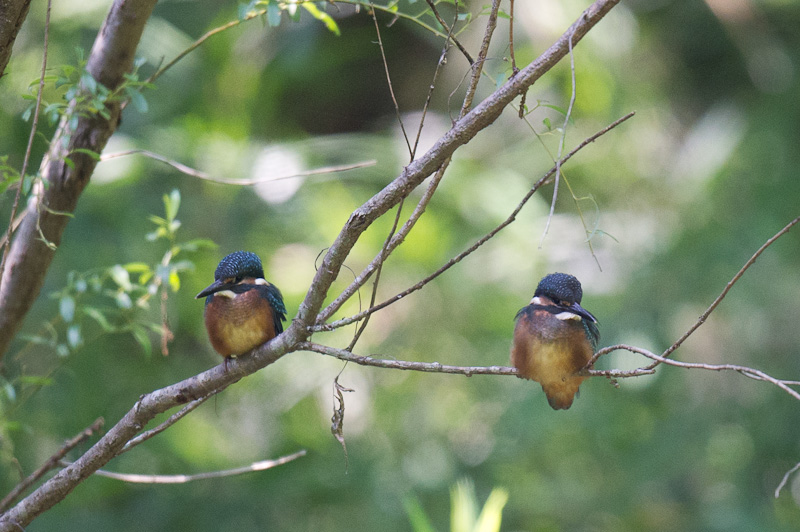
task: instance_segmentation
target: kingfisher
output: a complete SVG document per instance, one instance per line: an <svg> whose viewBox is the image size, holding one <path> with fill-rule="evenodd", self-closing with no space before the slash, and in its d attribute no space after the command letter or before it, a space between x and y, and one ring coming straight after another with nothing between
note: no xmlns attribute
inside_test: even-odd
<svg viewBox="0 0 800 532"><path fill-rule="evenodd" d="M212 345L217 352L225 358L226 369L228 359L245 353L275 337L283 331L283 323L286 319L286 310L280 290L265 279L261 261L255 253L244 251L238 251L228 255L221 260L214 273L214 282L198 294L196 298L205 297L204 321Z"/></svg>
<svg viewBox="0 0 800 532"><path fill-rule="evenodd" d="M597 348L599 333L596 317L579 305L582 299L582 285L576 277L563 273L553 273L546 276L539 282L531 302L517 313L511 355L512 364L518 369L518 377L533 380L540 383L551 407L556 410L570 408L581 384L587 377L576 375L590 360Z"/></svg>

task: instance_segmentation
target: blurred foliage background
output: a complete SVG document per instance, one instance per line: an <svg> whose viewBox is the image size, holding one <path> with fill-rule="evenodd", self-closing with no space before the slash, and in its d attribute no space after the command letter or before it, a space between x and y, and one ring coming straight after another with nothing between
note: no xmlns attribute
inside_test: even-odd
<svg viewBox="0 0 800 532"><path fill-rule="evenodd" d="M796 530L800 525L800 477L794 476L777 500L772 494L785 472L800 460L800 404L778 388L733 374L661 368L655 376L620 381L619 390L600 378L588 380L570 411L552 412L538 385L513 378L425 374L361 367L310 353L294 353L227 390L163 434L108 464L118 472L172 474L227 469L307 448L308 456L271 471L173 486L132 485L94 477L28 528L32 530L412 530L408 507L427 516L436 531L450 527L450 487L463 477L473 480L479 506L496 487L508 491L502 530ZM282 289L291 317L314 275L316 256L329 245L350 213L400 173L409 156L395 117L371 16L339 3L323 6L342 30L338 37L306 12L295 23L284 13L277 27L256 19L211 38L146 90L147 112L128 108L105 153L146 149L224 179L278 178L318 167L376 160L374 167L242 187L200 181L159 162L135 155L100 163L59 249L42 293L3 366L0 489L4 492L100 415L113 425L141 394L180 380L220 362L206 339L197 292L209 283L220 257L242 248L261 255L269 280ZM567 135L567 149L630 110L636 117L587 148L564 168L578 202L562 186L549 234L541 241L553 191L546 186L504 232L423 290L375 314L356 352L459 365L507 365L514 315L530 298L539 278L551 271L570 271L584 282L584 306L599 318L603 345L623 342L661 352L688 328L756 249L798 214L800 150L800 4L787 0L629 0L616 7L575 49L577 96ZM511 110L457 155L419 226L384 268L379 301L415 283L505 219L531 184L550 168L559 138L546 124L561 125L564 115L542 104L527 116L541 139ZM800 380L800 235L795 228L766 252L701 329L675 355L679 360L750 365L782 378ZM178 292L170 291L166 309L175 338L166 357L159 354L159 298L137 313L125 298L123 265L160 262L169 240L145 238L156 228L149 216L165 216L162 197L180 189L178 241L212 240L219 248L200 245L183 251ZM412 21L377 15L395 92L406 128L415 132L443 41ZM22 120L29 84L39 74L45 3L37 1L20 33L9 70L0 83L0 140L12 166L20 167L31 124ZM140 47L145 76L208 30L237 18L236 4L201 0L159 2ZM576 0L516 1L515 58L521 67L545 50L589 3ZM48 65L77 64L76 48L88 51L109 5L107 1L54 4ZM457 50L449 50L422 133L421 150L429 147L457 115L468 65ZM501 18L478 95L483 98L510 74L507 18ZM571 91L568 61L531 87L526 101L567 108ZM334 378L341 370L346 399L345 432L350 464L330 432ZM347 264L357 272L377 253L392 223L388 217L364 235ZM484 2L468 2L473 21L458 37L477 52L486 19ZM643 360L617 353L600 360L598 368L634 368ZM313 339L343 348L354 332L349 327ZM112 335L85 308L99 308L123 325ZM577 206L596 232L589 252ZM420 14L425 3L402 1L400 11ZM11 195L0 198L0 219L9 219ZM42 140L34 146L34 169L46 147ZM64 294L80 295L72 315ZM337 317L358 311L355 297ZM103 287L95 295L81 281Z"/></svg>

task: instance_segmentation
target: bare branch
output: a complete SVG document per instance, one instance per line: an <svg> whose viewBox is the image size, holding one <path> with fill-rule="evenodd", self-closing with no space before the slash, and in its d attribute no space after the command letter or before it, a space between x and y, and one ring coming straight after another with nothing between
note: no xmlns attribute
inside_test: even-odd
<svg viewBox="0 0 800 532"><path fill-rule="evenodd" d="M391 99L392 100L397 120L401 129L402 134L407 146L409 152L413 158L413 151L406 131L404 125L397 100L395 95L383 44L380 29L374 7L370 12L374 25L385 74L386 77Z"/></svg>
<svg viewBox="0 0 800 532"><path fill-rule="evenodd" d="M698 319L692 327L663 353L662 357L668 357L696 330L705 322L708 317L721 302L733 286L742 276L756 260L768 247L800 221L800 216L793 220L772 237L765 242L753 255L729 282L720 294L702 315Z"/></svg>
<svg viewBox="0 0 800 532"><path fill-rule="evenodd" d="M465 96L460 116L463 117L470 108L472 104L483 69L486 58L493 33L496 27L500 4L500 0L493 0L484 35L480 50L476 61L471 65L472 71L472 75Z"/></svg>
<svg viewBox="0 0 800 532"><path fill-rule="evenodd" d="M211 397L222 391L222 389L218 389L204 396L192 401L155 428L145 432L130 440L122 447L118 454L121 454L128 451L137 445L153 437L167 429L181 419L186 415L198 407Z"/></svg>
<svg viewBox="0 0 800 532"><path fill-rule="evenodd" d="M453 258L435 272L413 286L385 301L350 317L328 324L324 324L319 322L313 327L313 331L329 331L356 322L418 290L480 247L482 245L515 220L517 215L533 195L556 171L555 165L542 178L537 181L506 220L485 235L469 248ZM559 161L562 165L584 147L630 118L636 113L631 112L586 139ZM323 315L328 314L328 308ZM337 299L334 304L340 300Z"/></svg>
<svg viewBox="0 0 800 532"><path fill-rule="evenodd" d="M378 163L375 159L347 165L327 166L290 175L276 177L249 179L235 179L219 178L147 150L134 149L115 153L101 155L100 162L131 155L139 154L164 163L189 176L221 184L243 186L249 186L262 183L286 179L341 172L349 170L374 166Z"/></svg>
<svg viewBox="0 0 800 532"><path fill-rule="evenodd" d="M452 39L469 63L472 65L474 61L469 53L453 34L452 28L448 27L448 26L439 13L433 0L426 0L429 6L436 19L448 35L448 39ZM454 7L458 8L458 3L456 2Z"/></svg>
<svg viewBox="0 0 800 532"><path fill-rule="evenodd" d="M202 480L240 475L246 473L267 470L287 463L306 455L306 451L302 450L295 453L271 460L255 462L247 466L232 469L185 475L160 475L126 474L106 471L102 469L95 471L95 475L130 483L151 484L180 484ZM70 462L62 461L62 465L71 466Z"/></svg>
<svg viewBox="0 0 800 532"><path fill-rule="evenodd" d="M517 368L502 366L460 366L444 365L437 362L428 363L376 358L369 356L360 356L346 350L331 347L311 342L303 342L297 346L299 350L315 352L361 365L391 369L395 369L437 373L460 374L468 377L474 375L517 375Z"/></svg>
<svg viewBox="0 0 800 532"><path fill-rule="evenodd" d="M794 473L800 469L800 463L798 463L787 472L786 472L781 481L777 487L775 491L775 498L779 498L780 493L787 483L790 476Z"/></svg>
<svg viewBox="0 0 800 532"><path fill-rule="evenodd" d="M701 369L713 371L734 371L752 379L770 383L780 388L796 399L800 401L800 394L790 387L796 381L789 381L775 378L758 369L734 364L712 364L677 361L651 352L645 349L623 344L619 344L601 349L591 360L595 361L598 357L616 350L625 350L636 353L662 364L689 369ZM655 365L633 370L643 373L652 370ZM593 370L582 370L589 375L598 375ZM608 376L619 376L611 374Z"/></svg>
<svg viewBox="0 0 800 532"><path fill-rule="evenodd" d="M90 437L91 435L100 430L104 422L102 417L96 420L92 425L85 429L79 434L69 440L53 455L41 466L37 470L22 481L0 501L0 512L5 511L20 495L49 471L57 467L60 461L67 453Z"/></svg>

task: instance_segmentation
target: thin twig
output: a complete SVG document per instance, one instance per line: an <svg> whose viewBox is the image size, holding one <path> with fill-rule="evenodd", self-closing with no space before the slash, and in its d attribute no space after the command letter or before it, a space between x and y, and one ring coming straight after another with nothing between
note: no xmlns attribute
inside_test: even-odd
<svg viewBox="0 0 800 532"><path fill-rule="evenodd" d="M184 406L181 410L172 415L166 420L152 429L142 433L128 441L120 450L118 454L121 454L127 451L162 432L174 424L182 418L205 402L206 400L222 391L226 388L223 387L209 394L192 401Z"/></svg>
<svg viewBox="0 0 800 532"><path fill-rule="evenodd" d="M311 342L304 342L298 345L298 349L315 352L347 361L366 366L436 373L460 374L466 376L479 375L517 375L517 369L513 367L501 366L460 366L444 365L437 362L429 363L376 358L369 356L360 356L346 350L331 347Z"/></svg>
<svg viewBox="0 0 800 532"><path fill-rule="evenodd" d="M359 321L368 315L381 309L393 303L418 290L473 252L515 220L517 215L541 185L555 173L557 168L553 167L540 179L536 182L507 219L481 238L469 248L450 260L435 272L413 286L385 301L350 317L339 320L329 324L322 324L318 322L311 330L316 331L329 331ZM586 139L560 160L561 165L567 161L584 147L630 118L636 113L631 112L612 123Z"/></svg>
<svg viewBox="0 0 800 532"><path fill-rule="evenodd" d="M374 306L376 299L381 275L384 263L389 254L389 246L396 232L402 210L405 200L401 200L397 207L397 211L394 219L393 224L378 256L377 266L370 299L370 306ZM365 330L369 322L369 315L360 325L347 349L348 351L352 351L355 347L359 339Z"/></svg>
<svg viewBox="0 0 800 532"><path fill-rule="evenodd" d="M241 186L249 186L269 182L293 178L332 173L373 166L377 164L376 159L347 165L327 166L286 176L250 179L227 179L219 178L147 150L134 149L125 151L101 155L100 162L116 158L138 154L164 163L189 176L221 184Z"/></svg>
<svg viewBox="0 0 800 532"><path fill-rule="evenodd" d="M734 371L752 379L761 381L768 382L780 388L796 399L800 401L800 393L792 389L789 384L795 381L787 381L773 377L760 370L750 367L733 364L712 364L678 361L653 353L648 350L641 348L623 344L619 344L601 349L592 359L593 362L597 357L616 350L625 350L639 354L657 362L656 364L633 371L638 371L647 372L653 369L658 364L662 364L689 369L701 369L713 371ZM593 375L591 371L586 374Z"/></svg>
<svg viewBox="0 0 800 532"><path fill-rule="evenodd" d="M793 220L764 243L752 256L739 271L727 284L725 288L708 308L689 329L675 343L662 353L662 357L668 357L696 330L705 322L708 317L721 302L733 286L742 276L755 262L756 260L768 247L800 221L800 216ZM658 362L652 365L656 366Z"/></svg>
<svg viewBox="0 0 800 532"><path fill-rule="evenodd" d="M798 463L787 472L786 472L781 481L777 487L775 491L775 498L779 498L781 491L788 481L789 477L794 473L800 469L800 463Z"/></svg>
<svg viewBox="0 0 800 532"><path fill-rule="evenodd" d="M493 0L484 35L480 50L476 60L472 65L472 75L465 96L460 115L462 118L471 107L484 66L492 36L497 24L498 14L500 6L500 0Z"/></svg>
<svg viewBox="0 0 800 532"><path fill-rule="evenodd" d="M20 173L19 183L16 192L4 241L2 243L2 259L0 259L0 284L2 284L2 278L13 232L18 224L14 223L17 216L17 212L28 167L30 162L32 147L35 137L38 124L42 95L44 89L49 41L50 19L52 0L48 0L47 4L45 20L44 33L43 54L42 65L32 123L31 129L22 166Z"/></svg>
<svg viewBox="0 0 800 532"><path fill-rule="evenodd" d="M556 170L555 174L553 195L549 213L539 246L541 248L545 238L548 233L551 221L553 217L558 194L558 190L561 177L561 155L564 148L566 133L576 97L576 80L573 49L573 37L571 33L568 40L571 72L571 95L560 138L556 160Z"/></svg>
<svg viewBox="0 0 800 532"><path fill-rule="evenodd" d="M437 171L432 179L414 211L398 233L395 232L404 200L400 202L393 227L381 250L378 254L354 281L326 308L318 316L316 322L321 324L332 315L371 277L372 273L377 271L376 278L380 273L383 262L402 242L424 212L444 174L448 159ZM414 145L412 149L410 159L414 160L420 139L425 117L430 103L438 74L445 61L449 40L444 46L435 70L433 78L423 110ZM377 284L374 284L370 306L374 305L376 293ZM361 333L357 332L354 342ZM466 111L462 111L462 116ZM360 330L363 331L363 325Z"/></svg>
<svg viewBox="0 0 800 532"><path fill-rule="evenodd" d="M395 113L410 155L413 155L413 151L406 131L404 125L397 100L394 92L388 65L381 37L380 29L375 11L374 5L370 3L371 8L370 13L372 17L374 24L385 73L391 98L394 106Z"/></svg>
<svg viewBox="0 0 800 532"><path fill-rule="evenodd" d="M509 5L509 51L511 63L512 71L512 77L519 72L516 62L514 47L514 0L510 0Z"/></svg>
<svg viewBox="0 0 800 532"><path fill-rule="evenodd" d="M446 32L448 35L448 39L452 39L458 48L466 58L470 65L474 64L474 60L458 39L454 36L452 30L445 22L438 12L433 1L434 0L426 0L429 6L436 19ZM453 27L454 29L455 24L454 22ZM458 7L456 2L455 6Z"/></svg>
<svg viewBox="0 0 800 532"><path fill-rule="evenodd" d="M295 453L281 457L277 459L255 462L247 466L231 469L187 475L154 475L117 473L99 469L93 474L129 483L152 484L181 484L194 481L233 476L251 472L267 470L287 463L306 455L306 450L302 450ZM63 460L61 465L66 466L72 463Z"/></svg>
<svg viewBox="0 0 800 532"><path fill-rule="evenodd" d="M382 253L379 253L370 263L353 281L348 287L343 290L331 304L319 313L315 324L322 324L334 314L366 282L381 262ZM419 201L413 213L398 232L394 235L387 248L387 253L391 253L396 247L402 243L407 235L425 211L443 176L444 172L440 169L434 176Z"/></svg>
<svg viewBox="0 0 800 532"><path fill-rule="evenodd" d="M0 502L0 513L6 510L19 496L22 493L49 471L57 467L59 462L67 453L87 439L101 428L104 423L103 417L96 419L93 424L71 439L66 441L62 447L34 472L13 488Z"/></svg>

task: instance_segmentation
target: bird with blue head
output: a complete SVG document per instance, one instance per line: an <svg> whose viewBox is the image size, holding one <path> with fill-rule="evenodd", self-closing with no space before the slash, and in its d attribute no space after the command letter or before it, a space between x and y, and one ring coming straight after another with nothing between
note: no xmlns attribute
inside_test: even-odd
<svg viewBox="0 0 800 532"><path fill-rule="evenodd" d="M251 252L238 251L228 255L221 260L214 273L214 282L198 294L196 298L206 297L204 315L204 319L209 338L214 349L225 358L226 366L229 358L244 354L259 346L283 332L283 323L286 319L286 310L280 290L265 279L261 261L257 255Z"/></svg>
<svg viewBox="0 0 800 532"><path fill-rule="evenodd" d="M589 363L596 350L599 334L596 318L580 305L583 293L581 283L572 274L554 273L544 277L539 283L530 304L523 308L517 313L511 355L512 364L517 368L519 377L535 381L541 385L551 407L557 410L570 408L581 384L587 378L576 374Z"/></svg>

